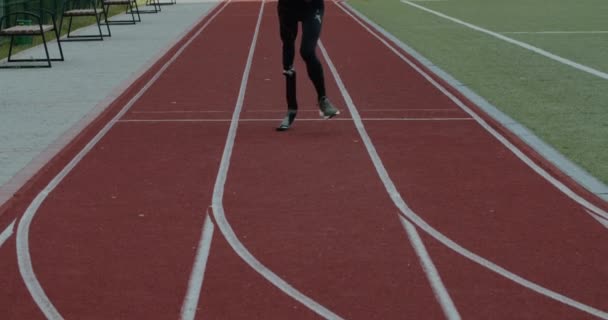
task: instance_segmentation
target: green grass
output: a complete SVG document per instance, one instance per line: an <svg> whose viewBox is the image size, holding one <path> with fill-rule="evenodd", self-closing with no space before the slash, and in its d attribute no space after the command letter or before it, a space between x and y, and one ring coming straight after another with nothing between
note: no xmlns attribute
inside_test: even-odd
<svg viewBox="0 0 608 320"><path fill-rule="evenodd" d="M556 0L549 2L545 0L514 0L510 1L482 0L458 0L454 1L425 2L421 3L426 7L446 14L498 33L506 32L571 31L595 31L599 30L608 31L608 24L604 13L608 10L608 2L603 0L588 0L572 1ZM608 60L604 58L608 49L608 34L504 34L507 36L531 44L580 63L597 68L604 72L608 72Z"/></svg>
<svg viewBox="0 0 608 320"><path fill-rule="evenodd" d="M556 0L512 0L508 1L490 0L448 0L444 1L417 2L423 6L489 29L497 32L518 31L566 30L570 31L581 30L599 30L606 27L605 14L608 4L603 0L580 0L576 1Z"/></svg>
<svg viewBox="0 0 608 320"><path fill-rule="evenodd" d="M567 157L604 182L608 184L608 81L554 61L530 51L433 15L395 0L350 0L350 4L437 65L468 86L498 108L528 128ZM419 2L417 4L496 32L515 31L551 31L608 30L604 13L608 10L608 0L585 0L575 1L553 0L549 6L545 0L448 0L435 2ZM604 55L608 50L608 34L545 35L537 34L505 34L510 37L608 73L608 62Z"/></svg>

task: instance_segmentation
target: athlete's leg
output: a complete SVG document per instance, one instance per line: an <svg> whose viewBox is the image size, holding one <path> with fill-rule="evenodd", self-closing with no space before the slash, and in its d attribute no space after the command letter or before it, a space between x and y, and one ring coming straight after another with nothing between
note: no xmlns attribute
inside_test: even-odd
<svg viewBox="0 0 608 320"><path fill-rule="evenodd" d="M283 66L284 70L288 70L292 68L295 56L295 42L298 32L298 13L295 9L282 5L278 5L278 13L280 28L280 36L282 41L283 55Z"/></svg>
<svg viewBox="0 0 608 320"><path fill-rule="evenodd" d="M309 14L305 14L302 23L302 40L300 50L301 55L306 64L308 75L312 82L316 90L319 100L326 95L324 79L323 68L316 54L316 47L321 33L324 11L322 7L317 9L312 9Z"/></svg>
<svg viewBox="0 0 608 320"><path fill-rule="evenodd" d="M302 22L302 42L300 50L300 54L305 61L307 66L307 71L309 76L315 87L318 97L318 102L321 116L326 119L332 118L341 113L333 105L326 96L326 92L324 80L323 68L316 54L317 43L319 39L322 27L323 17L324 11L322 6L314 10L310 14L306 14Z"/></svg>
<svg viewBox="0 0 608 320"><path fill-rule="evenodd" d="M278 6L278 12L280 28L280 35L282 42L283 73L285 77L286 85L285 90L288 110L284 120L282 121L277 130L281 131L289 129L296 117L298 105L297 106L296 73L293 66L295 55L295 42L298 31L298 19L297 12L292 8L285 7L280 4Z"/></svg>
<svg viewBox="0 0 608 320"><path fill-rule="evenodd" d="M279 5L278 8L278 12L280 27L280 35L282 42L282 51L283 73L286 78L286 95L288 107L289 108L297 109L296 88L296 74L293 68L295 53L295 42L298 31L298 18L297 13L294 9Z"/></svg>

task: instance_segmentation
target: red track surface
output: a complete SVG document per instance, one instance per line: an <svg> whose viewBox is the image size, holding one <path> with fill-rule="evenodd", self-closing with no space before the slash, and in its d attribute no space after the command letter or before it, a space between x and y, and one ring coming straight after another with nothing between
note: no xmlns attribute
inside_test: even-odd
<svg viewBox="0 0 608 320"><path fill-rule="evenodd" d="M260 9L260 2L228 4L205 28L65 178L38 208L30 229L29 245L34 272L50 301L65 319L179 319L204 221L209 208ZM346 319L441 319L445 316L400 219L401 214L388 195L346 107L330 68L325 68L329 95L344 113L335 121L317 121L313 92L302 64L298 64L301 111L293 129L282 134L272 130L285 112L275 2L265 7L246 89L223 197L225 215L242 244L265 266L309 298ZM412 210L441 233L467 249L532 282L599 310L608 310L608 231L585 212L584 208L553 187L471 119L433 120L429 118L471 118L462 110L334 4L328 4L322 41L362 118L370 138L397 189ZM465 319L587 319L592 315L538 294L463 257L418 228L423 241L459 314ZM200 319L315 319L321 317L270 283L240 258L219 229L215 227L196 315ZM194 33L190 34L135 84L36 177L3 211L0 220L2 231L12 219L20 218L35 196L151 78ZM44 317L25 286L18 270L14 234L0 249L0 319L38 319ZM568 186L605 209L606 205L558 174ZM551 173L557 171L531 151L522 147L532 158ZM494 124L498 130L520 146L518 140ZM424 121L389 120L403 117L428 119Z"/></svg>

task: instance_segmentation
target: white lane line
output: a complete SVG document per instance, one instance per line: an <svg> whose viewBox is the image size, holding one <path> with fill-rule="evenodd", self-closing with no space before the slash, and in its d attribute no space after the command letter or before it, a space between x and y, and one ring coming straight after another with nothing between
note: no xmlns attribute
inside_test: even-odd
<svg viewBox="0 0 608 320"><path fill-rule="evenodd" d="M400 210L402 216L406 218L428 234L449 248L472 261L512 281L540 294L600 318L604 319L608 319L608 313L572 299L566 296L541 286L509 271L474 253L461 246L435 229L408 207L390 178L370 139L362 136L375 166L381 179L384 183L388 193L393 201ZM376 34L360 21L351 14L350 10L345 9L340 3L336 5L345 12L372 34L376 37L390 49L397 54L421 74L429 81L446 93L445 89L442 87L405 57ZM351 98L345 99L350 108L355 108ZM452 95L451 98L456 99Z"/></svg>
<svg viewBox="0 0 608 320"><path fill-rule="evenodd" d="M586 199L579 195L538 165L512 143L492 127L480 116L472 110L424 71L385 40L373 31L359 19L355 18L352 12L346 9L340 4L338 6L372 35L378 39L382 43L390 50L416 71L458 106L473 118L487 131L496 139L499 141L534 171L549 182L563 193L588 210L603 218L608 220L608 213L600 208L594 205ZM367 18L357 14L360 19L368 21Z"/></svg>
<svg viewBox="0 0 608 320"><path fill-rule="evenodd" d="M444 111L458 112L462 111L456 108L402 108L400 109L394 108L390 109L363 109L358 111L361 112L398 112L419 111Z"/></svg>
<svg viewBox="0 0 608 320"><path fill-rule="evenodd" d="M403 3L440 17L465 26L474 30L487 34L496 38L518 46L544 56L550 59L588 73L603 79L608 80L608 73L603 72L565 58L526 43L508 37L503 35L460 20L444 14L406 0L399 0Z"/></svg>
<svg viewBox="0 0 608 320"><path fill-rule="evenodd" d="M193 111L183 110L178 110L170 111L172 110L168 110L166 111L134 111L130 113L135 114L163 114L170 113L187 114L194 113L192 114L203 113L230 113L230 111L210 110L197 110Z"/></svg>
<svg viewBox="0 0 608 320"><path fill-rule="evenodd" d="M214 225L210 218L209 212L207 211L204 222L201 236L197 251L195 260L188 286L188 290L183 303L181 311L181 320L194 320L196 313L204 277L214 231Z"/></svg>
<svg viewBox="0 0 608 320"><path fill-rule="evenodd" d="M401 216L399 216L401 222L420 260L421 266L428 278L436 298L439 301L444 313L448 319L460 319L460 316L448 292L443 283L439 273L430 256L423 242L415 228L409 221Z"/></svg>
<svg viewBox="0 0 608 320"><path fill-rule="evenodd" d="M469 121L474 120L473 118L361 118L362 121Z"/></svg>
<svg viewBox="0 0 608 320"><path fill-rule="evenodd" d="M361 112L398 112L419 111L446 111L461 112L461 110L457 108L375 108L371 107L360 111ZM242 112L248 113L267 112L284 112L284 110L270 109L262 109L258 110L246 110ZM318 113L320 109L316 108L299 108L297 112L313 112Z"/></svg>
<svg viewBox="0 0 608 320"><path fill-rule="evenodd" d="M564 34L608 34L608 31L602 31L598 30L594 31L590 31L514 31L500 32L503 34L557 34L555 35Z"/></svg>
<svg viewBox="0 0 608 320"><path fill-rule="evenodd" d="M417 109L415 108L394 108L388 109L372 109L360 110L360 112L397 112L420 111L445 111L460 112L461 110L457 108L421 108ZM232 111L210 110L159 110L155 111L132 111L131 114L151 114L182 113L186 114L209 113L229 113ZM244 113L271 113L284 112L284 110L274 109L263 109L259 110L247 110L241 111ZM297 112L313 112L317 113L320 111L318 109L306 108L299 108Z"/></svg>
<svg viewBox="0 0 608 320"><path fill-rule="evenodd" d="M231 119L124 119L117 122L130 123L151 123L174 122L229 122L234 121ZM470 121L475 120L472 118L362 118L363 121ZM269 118L265 119L239 119L238 122L274 122L281 121L282 118L271 119L273 118ZM295 121L299 122L304 121L326 121L325 119L315 118L299 118ZM332 121L352 121L352 118L340 118L338 119L332 119Z"/></svg>
<svg viewBox="0 0 608 320"><path fill-rule="evenodd" d="M361 112L397 112L420 111L444 111L461 112L462 110L455 108L379 108L375 108L371 107L360 111ZM258 110L248 110L242 111L245 113L269 113L284 112L284 110L270 109L262 109ZM298 112L314 112L318 114L319 110L318 108L303 108L299 107Z"/></svg>
<svg viewBox="0 0 608 320"><path fill-rule="evenodd" d="M608 220L600 216L599 216L588 210L586 210L588 213L589 214L601 224L605 227L608 228Z"/></svg>
<svg viewBox="0 0 608 320"><path fill-rule="evenodd" d="M47 319L63 319L44 291L34 272L29 249L29 230L31 223L39 208L46 198L86 155L107 133L113 126L152 85L161 75L181 54L188 46L214 19L231 2L228 0L183 46L175 53L173 57L162 66L154 76L146 84L123 108L62 170L36 197L28 207L24 213L19 223L17 233L17 254L19 269L21 275L27 288L35 302ZM216 6L207 11L210 12L220 5L219 1Z"/></svg>
<svg viewBox="0 0 608 320"><path fill-rule="evenodd" d="M218 227L223 235L230 245L240 257L256 271L274 285L285 293L301 303L317 314L327 319L343 319L296 289L265 266L250 253L239 240L226 218L223 206L223 195L232 153L234 145L240 115L242 108L254 53L260 26L262 20L265 1L262 1L258 23L250 49L246 67L243 76L240 90L225 146L221 161L219 170L214 188L212 205L214 217Z"/></svg>
<svg viewBox="0 0 608 320"><path fill-rule="evenodd" d="M325 59L328 66L331 71L338 86L347 105L348 109L352 115L354 123L364 143L370 157L380 177L391 197L395 202L394 197L401 198L397 190L389 176L368 134L360 117L357 109L340 76L335 66L329 56L323 44L319 41L319 47ZM446 317L451 320L461 319L460 315L453 302L446 288L441 281L428 253L415 228L408 223L404 226L409 238L417 241L410 241L423 265L424 271L431 285L433 291Z"/></svg>
<svg viewBox="0 0 608 320"><path fill-rule="evenodd" d="M286 109L261 109L257 110L244 110L241 112L246 113L284 113ZM318 107L317 109L309 108L301 108L301 106L298 110L298 113L307 112L305 113L311 112L315 112L317 115L319 111Z"/></svg>
<svg viewBox="0 0 608 320"><path fill-rule="evenodd" d="M230 113L230 111L212 110L160 110L156 111L132 111L131 114L196 114L203 113L201 114L214 113ZM448 108L426 109L404 109L394 108L392 109L372 109L362 110L359 112L398 112L421 111L444 111L459 112L462 110L455 108ZM274 109L275 110L267 109L260 110L246 110L242 112L247 113L271 113L284 112L284 110ZM300 108L297 112L313 112L317 113L320 111L317 109L304 109Z"/></svg>
<svg viewBox="0 0 608 320"><path fill-rule="evenodd" d="M485 113L521 139L525 144L533 149L559 169L571 177L588 190L601 198L605 201L608 201L608 186L604 184L557 151L510 117L502 112L493 105L461 83L436 65L421 55L412 48L358 11L346 2L343 7L347 7L354 14L390 42L407 54L413 57L413 59L428 69L430 73L434 74L475 104Z"/></svg>
<svg viewBox="0 0 608 320"><path fill-rule="evenodd" d="M124 123L153 123L174 122L229 122L233 120L229 119L122 119L117 122ZM265 121L269 121L271 120L276 121L276 119L268 119Z"/></svg>
<svg viewBox="0 0 608 320"><path fill-rule="evenodd" d="M14 225L16 220L12 220L14 221L0 234L0 247L2 247L2 246L7 239L13 234L14 230Z"/></svg>

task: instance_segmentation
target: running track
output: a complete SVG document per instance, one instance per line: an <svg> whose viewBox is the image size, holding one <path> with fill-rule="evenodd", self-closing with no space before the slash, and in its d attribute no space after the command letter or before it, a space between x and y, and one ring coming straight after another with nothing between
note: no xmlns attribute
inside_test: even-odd
<svg viewBox="0 0 608 320"><path fill-rule="evenodd" d="M608 231L605 226L607 205L572 182L432 74L421 74L425 69L395 45L357 19L343 3L328 3L320 53L323 57L329 95L344 112L336 120L320 121L315 110L314 96L302 64L298 64L301 111L292 130L280 134L273 130L284 114L276 2L235 2L221 3L42 170L0 213L0 229L6 239L0 248L0 318L5 319L265 319L608 319Z"/></svg>

